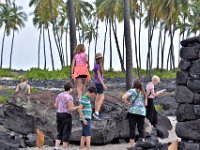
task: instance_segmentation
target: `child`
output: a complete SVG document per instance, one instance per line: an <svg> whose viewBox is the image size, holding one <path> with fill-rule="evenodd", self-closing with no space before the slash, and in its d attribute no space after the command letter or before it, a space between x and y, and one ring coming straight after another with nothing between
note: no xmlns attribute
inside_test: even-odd
<svg viewBox="0 0 200 150"><path fill-rule="evenodd" d="M55 144L55 149L53 150L59 150L59 146L62 140L63 142L63 150L67 150L72 127L72 119L71 112L79 109L77 108L79 107L74 107L73 101L73 97L70 95L72 91L72 84L70 83L65 83L64 86L65 91L59 94L57 97L54 105L57 109L56 119L57 125L57 133L58 131L57 138Z"/></svg>
<svg viewBox="0 0 200 150"><path fill-rule="evenodd" d="M85 52L85 46L83 44L79 44L76 48L75 51L74 58L73 58L71 70L72 74L72 78L75 80L76 80L77 87L77 91L78 95L77 100L80 101L81 97L86 85L86 79L90 80L90 76L88 70L89 70L89 66L88 57L86 53Z"/></svg>
<svg viewBox="0 0 200 150"><path fill-rule="evenodd" d="M21 81L20 82L16 87L15 93L16 92L22 92L30 94L30 85L26 82L28 82L26 78L25 77L21 77Z"/></svg>
<svg viewBox="0 0 200 150"><path fill-rule="evenodd" d="M99 116L99 113L104 100L104 90L107 90L107 88L104 82L103 71L103 58L101 53L97 53L95 57L96 61L96 64L94 66L94 71L93 69L94 73L95 81L95 85L97 89L97 96L95 102L95 112L93 113L93 117L98 120L101 120Z"/></svg>
<svg viewBox="0 0 200 150"><path fill-rule="evenodd" d="M91 132L90 121L92 117L92 113L91 100L93 98L96 96L96 88L94 87L89 87L89 89L88 89L86 94L82 96L82 98L80 102L79 109L80 118L82 125L82 135L80 145L80 149L84 149L85 143L86 141L87 150L90 150L90 146L91 136L92 133Z"/></svg>
<svg viewBox="0 0 200 150"><path fill-rule="evenodd" d="M154 102L153 101L155 98L156 97L165 91L165 89L157 92L155 92L154 87L156 85L160 82L160 78L158 76L154 75L152 78L152 81L147 84L146 89L148 97L147 113L147 117L148 119L152 125L152 126L156 127L157 123L157 112L154 106Z"/></svg>
<svg viewBox="0 0 200 150"><path fill-rule="evenodd" d="M146 110L145 106L147 105L147 97L144 89L142 84L139 80L135 80L133 85L133 89L130 89L127 93L123 95L122 100L126 102L130 104L130 108L128 114L129 118L130 134L130 141L131 147L135 145L135 133L136 123L137 125L137 126L139 134L139 139L140 137L143 141L145 137L144 123L145 121ZM130 99L129 103L128 100L128 99Z"/></svg>

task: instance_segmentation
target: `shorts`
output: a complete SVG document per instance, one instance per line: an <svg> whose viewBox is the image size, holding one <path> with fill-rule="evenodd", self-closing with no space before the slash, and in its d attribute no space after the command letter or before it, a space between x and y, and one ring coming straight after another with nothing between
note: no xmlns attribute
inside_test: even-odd
<svg viewBox="0 0 200 150"><path fill-rule="evenodd" d="M97 90L97 94L103 94L104 92L102 84L95 84Z"/></svg>
<svg viewBox="0 0 200 150"><path fill-rule="evenodd" d="M80 76L76 77L76 79L83 78L87 78L87 75L78 75Z"/></svg>
<svg viewBox="0 0 200 150"><path fill-rule="evenodd" d="M90 120L87 120L87 125L84 125L83 121L81 121L82 125L82 136L86 136L84 137L88 136L91 136L92 135L90 123Z"/></svg>
<svg viewBox="0 0 200 150"><path fill-rule="evenodd" d="M57 139L65 142L69 142L70 137L72 128L72 119L71 114L65 113L57 113L56 118L57 126L57 130L58 134L57 135Z"/></svg>

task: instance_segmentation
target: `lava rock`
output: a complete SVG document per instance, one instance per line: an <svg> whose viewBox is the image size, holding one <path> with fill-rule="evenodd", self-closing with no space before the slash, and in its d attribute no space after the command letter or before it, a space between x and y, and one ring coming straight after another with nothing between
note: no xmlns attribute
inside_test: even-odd
<svg viewBox="0 0 200 150"><path fill-rule="evenodd" d="M200 75L200 59L199 59L195 61L191 67L189 72L192 77L199 79Z"/></svg>
<svg viewBox="0 0 200 150"><path fill-rule="evenodd" d="M189 89L185 86L179 86L181 85L177 86L176 93L176 97L175 95L176 99L176 102L179 103L193 103L194 93Z"/></svg>
<svg viewBox="0 0 200 150"><path fill-rule="evenodd" d="M189 61L182 59L179 63L179 68L184 71L188 70L188 69L191 65L190 61Z"/></svg>
<svg viewBox="0 0 200 150"><path fill-rule="evenodd" d="M0 133L0 149L3 150L18 150L20 145L18 144L20 143L16 143L18 142L14 140L11 135L1 132Z"/></svg>
<svg viewBox="0 0 200 150"><path fill-rule="evenodd" d="M188 75L188 73L187 72L179 71L177 73L176 83L179 85L187 85Z"/></svg>
<svg viewBox="0 0 200 150"><path fill-rule="evenodd" d="M157 130L158 137L163 138L161 139L168 138L169 134L168 130L165 128L161 126L157 126L156 130Z"/></svg>
<svg viewBox="0 0 200 150"><path fill-rule="evenodd" d="M181 41L181 45L185 47L189 46L187 45L191 46L195 43L200 43L200 37L198 36L196 37L188 38L184 40Z"/></svg>
<svg viewBox="0 0 200 150"><path fill-rule="evenodd" d="M183 139L189 140L193 140L200 141L200 120L192 120L194 121L179 122L177 123L176 128L176 132L177 136Z"/></svg>
<svg viewBox="0 0 200 150"><path fill-rule="evenodd" d="M180 51L180 56L181 58L191 60L199 58L198 57L199 49L195 47L182 47Z"/></svg>
<svg viewBox="0 0 200 150"><path fill-rule="evenodd" d="M195 111L193 105L189 104L181 104L178 108L176 114L177 120L180 122L184 121L195 120L196 118Z"/></svg>
<svg viewBox="0 0 200 150"><path fill-rule="evenodd" d="M200 91L200 80L188 80L187 85L191 90L196 91Z"/></svg>

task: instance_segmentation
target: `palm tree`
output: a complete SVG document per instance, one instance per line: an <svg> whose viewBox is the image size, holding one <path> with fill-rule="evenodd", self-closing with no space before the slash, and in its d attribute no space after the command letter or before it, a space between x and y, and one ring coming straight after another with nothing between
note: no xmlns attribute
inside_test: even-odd
<svg viewBox="0 0 200 150"><path fill-rule="evenodd" d="M6 34L7 36L10 35L11 29L13 25L12 11L11 7L6 4L0 4L0 27L4 24L5 27L4 28L3 38L2 41L1 56L0 68L2 68L3 60L4 45L5 39Z"/></svg>
<svg viewBox="0 0 200 150"><path fill-rule="evenodd" d="M124 1L124 32L125 36L126 52L126 85L127 89L130 89L132 87L133 75L133 70L132 53L131 39L130 30L130 5L129 1L125 0Z"/></svg>
<svg viewBox="0 0 200 150"><path fill-rule="evenodd" d="M25 12L22 11L23 8L20 6L16 6L15 2L14 4L13 2L12 13L12 17L13 23L12 21L13 26L11 27L13 31L12 41L11 46L10 58L9 67L11 70L12 66L12 61L13 47L14 43L15 31L18 31L20 27L21 28L25 26L24 21L28 20L27 19L27 16Z"/></svg>
<svg viewBox="0 0 200 150"><path fill-rule="evenodd" d="M89 24L82 25L82 30L85 30L84 39L88 41L89 44L88 49L88 62L90 59L90 45L93 39L95 39L97 33L96 32L95 25L93 23L89 23Z"/></svg>
<svg viewBox="0 0 200 150"><path fill-rule="evenodd" d="M72 62L73 57L73 53L75 48L77 44L76 33L75 18L74 3L74 1L72 0L68 0L69 12L69 19L70 35L70 49L71 55L70 59L71 61L69 62Z"/></svg>
<svg viewBox="0 0 200 150"><path fill-rule="evenodd" d="M117 51L119 58L121 66L121 70L124 71L125 71L124 65L123 63L123 59L121 53L120 47L119 46L119 42L117 34L117 31L114 25L112 25L116 22L116 18L119 22L123 21L123 0L96 0L95 5L96 5L96 9L97 17L102 21L107 18L110 20L109 23L112 28L116 45L117 49ZM112 56L112 51L110 51L110 56ZM112 61L112 58L110 58L110 65ZM110 48L111 50L111 45ZM109 37L111 38L111 36ZM111 39L109 40L111 41Z"/></svg>

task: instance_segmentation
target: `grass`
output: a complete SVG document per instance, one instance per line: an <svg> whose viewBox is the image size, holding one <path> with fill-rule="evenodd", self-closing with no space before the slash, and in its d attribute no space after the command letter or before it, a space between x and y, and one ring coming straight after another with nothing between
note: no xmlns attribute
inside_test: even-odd
<svg viewBox="0 0 200 150"><path fill-rule="evenodd" d="M155 109L160 112L164 111L163 110L163 106L161 105L155 105Z"/></svg>
<svg viewBox="0 0 200 150"><path fill-rule="evenodd" d="M27 71L23 74L18 74L20 73L13 72L8 69L0 69L0 77L10 77L14 79L19 79L19 76L24 76L28 79L45 80L54 80L65 79L70 77L70 67L65 67L65 68L61 70L57 70L53 71L45 70L41 69L33 68ZM161 71L157 69L153 69L152 71L152 75L157 75L161 78L165 78L167 79L174 78L176 77L176 73L178 70L177 68L175 71L171 71L163 70L161 73ZM125 73L118 71L110 70L112 71L104 71L104 74L105 78L125 78ZM140 71L141 77L148 77L146 70L142 69ZM138 69L134 69L134 77L138 79L137 70ZM93 76L93 72L91 70L90 72L91 76Z"/></svg>
<svg viewBox="0 0 200 150"><path fill-rule="evenodd" d="M6 96L0 96L0 104L2 104L6 102L6 100L7 100L14 94L14 90L12 89L5 89L6 93L7 93Z"/></svg>

